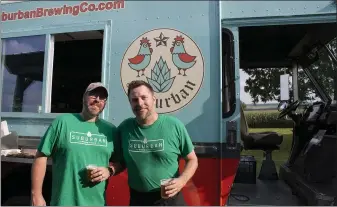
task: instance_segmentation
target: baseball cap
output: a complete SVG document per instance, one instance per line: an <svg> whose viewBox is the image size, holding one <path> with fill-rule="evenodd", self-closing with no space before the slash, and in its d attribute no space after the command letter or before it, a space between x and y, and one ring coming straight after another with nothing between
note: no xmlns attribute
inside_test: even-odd
<svg viewBox="0 0 337 207"><path fill-rule="evenodd" d="M85 93L92 91L100 87L104 89L106 93L107 98L108 96L108 91L104 85L100 82L92 82L94 83L90 83L85 91Z"/></svg>

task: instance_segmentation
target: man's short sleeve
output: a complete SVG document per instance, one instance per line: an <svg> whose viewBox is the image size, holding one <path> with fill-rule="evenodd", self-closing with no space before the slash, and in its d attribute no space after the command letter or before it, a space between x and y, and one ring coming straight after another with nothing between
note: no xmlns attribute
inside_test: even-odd
<svg viewBox="0 0 337 207"><path fill-rule="evenodd" d="M192 142L190 137L186 128L182 122L178 121L179 132L180 136L180 148L181 154L184 158L185 157L194 150L194 146Z"/></svg>
<svg viewBox="0 0 337 207"><path fill-rule="evenodd" d="M55 145L56 145L56 141L58 140L59 134L60 134L58 129L59 124L59 120L57 119L58 120L54 120L52 124L50 125L42 138L40 143L38 147L38 151L42 152L43 154L47 156L51 156Z"/></svg>

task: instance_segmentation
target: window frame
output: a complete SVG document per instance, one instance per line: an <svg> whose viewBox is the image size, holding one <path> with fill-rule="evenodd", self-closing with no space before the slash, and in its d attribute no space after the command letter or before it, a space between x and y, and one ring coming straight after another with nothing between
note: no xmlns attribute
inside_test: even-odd
<svg viewBox="0 0 337 207"><path fill-rule="evenodd" d="M222 114L222 119L224 119L228 118L232 116L236 110L238 104L240 106L241 103L237 103L238 99L240 100L240 95L238 91L239 89L240 91L240 84L238 88L237 86L237 82L239 79L237 61L236 63L237 57L236 59L237 53L237 48L238 44L234 44L238 42L239 41L235 41L236 37L234 34L235 30L233 32L233 28L221 27L221 81L221 88L222 88L221 92L222 100L221 98L222 104L221 108ZM225 78L226 80L227 73L223 70L227 69L232 70L233 76L233 80L229 80L234 82L234 90L229 92L234 92L230 96L234 97L234 103L233 105L228 112L225 112L225 105L227 100L228 102L228 96L226 96L225 89L227 87L229 87L229 82L226 87L226 85ZM223 49L222 51L223 44L222 39L223 41L222 35L225 34L229 36L230 40L229 51L229 55L233 58L228 58L232 60L228 63L229 68L225 68L225 64L228 64L224 62L224 61L228 61L223 59Z"/></svg>
<svg viewBox="0 0 337 207"><path fill-rule="evenodd" d="M54 118L63 113L51 113L51 104L52 86L53 74L54 52L54 35L56 34L76 32L81 32L97 30L103 30L103 52L102 57L101 80L104 85L108 88L109 79L108 75L109 75L108 71L110 66L111 48L109 39L111 39L112 19L107 21L96 21L79 23L62 25L52 26L41 28L30 29L26 30L20 29L8 32L2 32L0 40L0 60L1 64L0 69L0 81L3 83L3 79L2 56L2 41L8 38L11 38L27 36L45 36L45 43L44 66L43 70L42 93L42 101L41 112L2 112L1 109L3 84L0 83L0 117L25 118ZM103 119L108 117L109 111L108 103L101 115Z"/></svg>

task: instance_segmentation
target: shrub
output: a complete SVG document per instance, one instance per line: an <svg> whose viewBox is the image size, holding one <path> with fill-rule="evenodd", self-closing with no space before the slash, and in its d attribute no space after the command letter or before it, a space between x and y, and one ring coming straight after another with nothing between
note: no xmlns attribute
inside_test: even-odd
<svg viewBox="0 0 337 207"><path fill-rule="evenodd" d="M292 128L293 126L293 120L279 119L278 120L279 112L275 110L272 111L244 111L248 126L251 128Z"/></svg>

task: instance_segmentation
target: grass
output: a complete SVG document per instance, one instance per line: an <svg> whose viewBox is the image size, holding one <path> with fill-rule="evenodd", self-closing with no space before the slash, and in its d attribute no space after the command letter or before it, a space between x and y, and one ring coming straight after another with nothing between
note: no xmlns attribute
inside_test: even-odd
<svg viewBox="0 0 337 207"><path fill-rule="evenodd" d="M273 110L272 109L268 110L257 110L245 111L243 112L248 114L251 113L262 113L260 112L267 113L276 113L274 112L279 113L277 110Z"/></svg>
<svg viewBox="0 0 337 207"><path fill-rule="evenodd" d="M280 150L276 150L272 152L272 157L274 161L278 172L281 165L286 162L289 157L292 143L292 129L290 128L251 128L250 127L249 132L255 133L258 132L262 132L271 131L276 132L283 135L283 141L280 147ZM261 150L243 150L241 154L244 155L251 155L255 157L257 164L257 170L256 172L257 176L258 176L263 158L263 151Z"/></svg>

